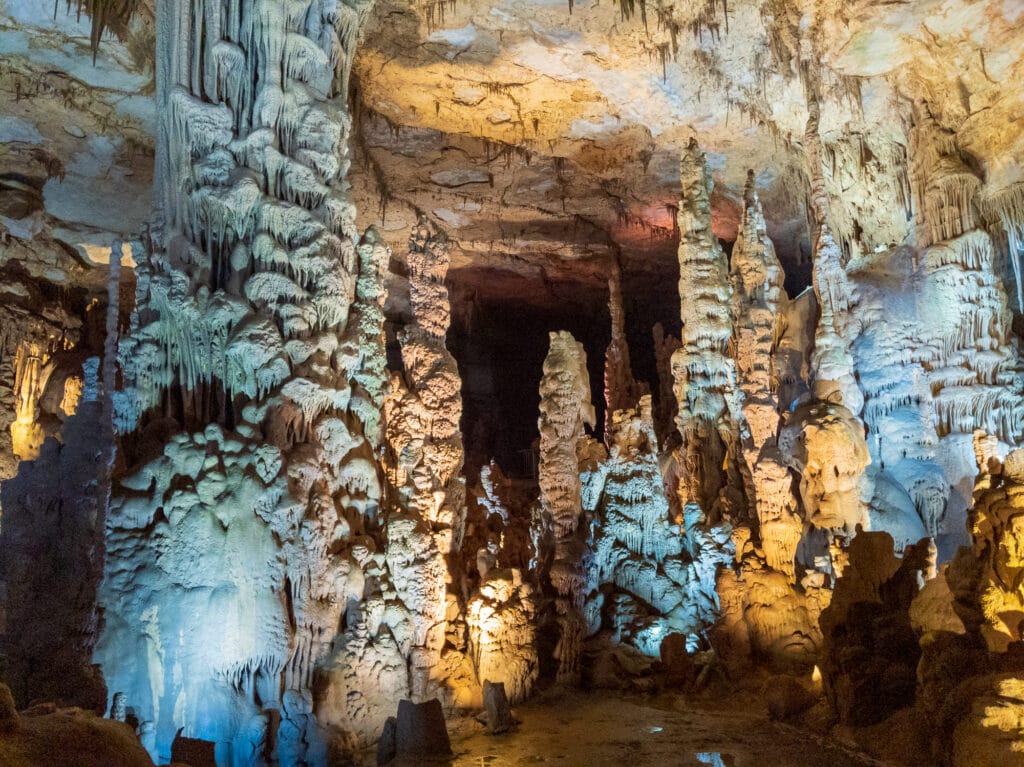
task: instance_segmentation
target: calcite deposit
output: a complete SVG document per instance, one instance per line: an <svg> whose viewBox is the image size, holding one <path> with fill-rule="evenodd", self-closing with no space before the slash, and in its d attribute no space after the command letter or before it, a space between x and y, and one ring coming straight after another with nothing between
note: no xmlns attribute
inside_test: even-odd
<svg viewBox="0 0 1024 767"><path fill-rule="evenodd" d="M536 746L540 729L513 708L595 698L559 713L568 733L579 711L604 711L606 690L664 696L651 711L687 712L694 695L763 715L809 730L804 757L826 763L834 734L883 761L908 765L1018 764L1024 749L1024 357L1024 7L998 0L853 4L831 0L633 1L236 0L0 1L0 755L16 763L67 758L67 740L85 728L88 753L139 764L201 759L225 766L357 764L378 743L381 762L449 749L443 718L470 744L476 727ZM584 763L622 762L602 738L585 737ZM725 747L693 755L699 764L728 763Z"/></svg>

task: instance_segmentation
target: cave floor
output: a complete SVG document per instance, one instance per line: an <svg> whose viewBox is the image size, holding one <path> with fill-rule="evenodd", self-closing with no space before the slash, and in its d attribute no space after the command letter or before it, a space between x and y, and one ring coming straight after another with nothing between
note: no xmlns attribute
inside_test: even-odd
<svg viewBox="0 0 1024 767"><path fill-rule="evenodd" d="M864 767L884 764L805 731L768 720L764 705L750 691L721 700L699 699L668 694L644 696L603 691L588 694L574 691L551 690L513 709L521 724L515 732L494 736L486 735L481 724L469 718L449 723L454 758L442 763L456 767L516 767L523 765L549 764L559 767L642 767L646 765L681 767ZM413 763L399 761L404 767Z"/></svg>

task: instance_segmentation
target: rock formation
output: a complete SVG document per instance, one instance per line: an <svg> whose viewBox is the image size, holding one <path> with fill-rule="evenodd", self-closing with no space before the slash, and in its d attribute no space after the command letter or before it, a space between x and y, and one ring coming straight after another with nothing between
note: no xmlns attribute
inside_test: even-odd
<svg viewBox="0 0 1024 767"><path fill-rule="evenodd" d="M728 524L708 528L698 507L692 503L685 509L685 530L672 521L658 462L658 444L654 433L650 394L642 396L636 408L615 411L610 418L611 449L608 458L602 462L603 487L593 526L595 581L604 594L593 610L603 607L614 640L631 644L647 655L658 657L662 639L671 634L681 634L692 648L699 646L708 627L716 620L718 604L714 588L717 566L731 564L734 556Z"/></svg>
<svg viewBox="0 0 1024 767"><path fill-rule="evenodd" d="M442 717L489 712L492 732L512 724L509 709L552 682L639 689L765 690L770 714L825 733L833 719L868 751L914 740L908 755L941 766L1021 761L1023 603L1018 491L1024 484L1024 370L1020 352L1024 289L1024 26L1013 2L948 0L938 12L902 2L864 8L823 0L577 4L225 0L48 3L0 1L0 672L18 704L52 698L19 714L0 686L0 762L62 732L101 731L127 760L251 765L345 764L383 735L381 758L450 751ZM585 355L604 355L604 406L593 407ZM66 703L109 712L117 727L95 726Z"/></svg>
<svg viewBox="0 0 1024 767"><path fill-rule="evenodd" d="M742 468L741 442L747 435L737 393L735 363L728 353L734 336L730 308L732 292L726 258L711 227L711 182L704 155L692 138L680 161L680 173L683 190L681 204L678 210L680 279L679 288L682 323L681 348L672 354L672 370L678 410L675 421L683 441L679 451L681 467L680 498L684 503L694 501L709 512L743 514L746 509Z"/></svg>
<svg viewBox="0 0 1024 767"><path fill-rule="evenodd" d="M780 448L787 461L799 475L799 490L807 522L815 527L828 530L845 538L852 537L858 525L864 525L867 520L867 507L862 497L862 482L864 471L870 460L862 424L846 407L817 400L811 400L795 409L780 434Z"/></svg>
<svg viewBox="0 0 1024 767"><path fill-rule="evenodd" d="M18 461L36 457L44 439L57 433L63 420L75 411L73 391L81 384L81 363L91 350L83 342L87 315L96 310L90 307L91 298L68 291L62 295L57 283L50 280L63 279L64 271L86 271L64 253L53 254L53 244L15 242L0 247L0 273L3 287L0 296L0 480L15 476Z"/></svg>
<svg viewBox="0 0 1024 767"><path fill-rule="evenodd" d="M857 725L875 724L894 711L913 703L920 649L909 619L909 605L917 594L928 566L928 544L906 548L902 561L895 558L893 538L884 532L860 532L849 546L849 563L837 582L831 604L822 612L820 619L824 639L821 656L821 673L826 696L842 721Z"/></svg>
<svg viewBox="0 0 1024 767"><path fill-rule="evenodd" d="M411 613L414 633L409 681L415 700L427 700L431 682L435 682L445 639L448 582L458 592L461 563L456 557L461 545L465 514L465 485L462 477L461 382L455 360L445 347L445 337L450 321L450 307L444 281L449 262L448 247L443 237L432 236L426 221L422 220L410 238L408 258L411 300L414 322L399 333L405 376L394 375L384 406L388 448L388 480L393 492L387 517L387 557L399 598Z"/></svg>
<svg viewBox="0 0 1024 767"><path fill-rule="evenodd" d="M540 456L539 477L542 512L551 525L553 549L548 576L556 594L555 607L559 632L558 645L555 652L560 678L570 680L577 674L586 626L582 611L591 587L587 561L590 557L589 526L584 518L580 469L580 452L586 436L584 426L594 427L595 421L584 349L567 331L551 332L549 351L544 363L544 373L540 386Z"/></svg>
<svg viewBox="0 0 1024 767"><path fill-rule="evenodd" d="M972 546L960 549L946 578L953 577L954 606L968 631L980 635L991 652L1006 653L1011 644L1024 640L1024 585L1020 576L1024 563L1024 538L1021 527L1024 511L1021 489L1024 485L1024 452L1016 449L1002 459L992 455L980 445L985 433L978 431L975 436L979 471L974 494L974 504L968 519Z"/></svg>

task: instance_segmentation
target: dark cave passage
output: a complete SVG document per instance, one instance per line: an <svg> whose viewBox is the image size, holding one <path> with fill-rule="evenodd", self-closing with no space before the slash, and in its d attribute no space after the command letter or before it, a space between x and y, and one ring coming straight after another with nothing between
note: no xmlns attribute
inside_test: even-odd
<svg viewBox="0 0 1024 767"><path fill-rule="evenodd" d="M467 472L472 475L493 458L509 477L528 478L535 476L539 387L544 359L548 352L550 331L567 330L586 348L592 398L599 418L594 434L602 434L604 415L603 390L604 353L610 338L606 291L602 286L569 282L524 280L513 274L514 291L508 293L508 277L494 271L465 269L451 272L450 283L453 319L447 345L456 358L463 383L463 406L462 429L465 443Z"/></svg>

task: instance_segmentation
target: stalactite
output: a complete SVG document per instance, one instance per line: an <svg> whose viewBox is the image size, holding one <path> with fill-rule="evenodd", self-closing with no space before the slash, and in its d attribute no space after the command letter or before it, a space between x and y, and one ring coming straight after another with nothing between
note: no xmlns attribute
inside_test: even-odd
<svg viewBox="0 0 1024 767"><path fill-rule="evenodd" d="M744 396L742 409L752 437L743 448L751 479L748 495L753 500L760 539L768 566L794 580L796 547L802 535L803 522L797 514L788 471L779 452L776 437L779 426L778 405L774 383L773 355L782 308L788 300L783 287L784 275L772 242L767 236L765 219L755 189L753 171L749 171L744 196L744 208L731 259L731 276L733 287L733 318L736 336L737 379Z"/></svg>
<svg viewBox="0 0 1024 767"><path fill-rule="evenodd" d="M1007 238L1008 253L1016 283L1017 310L1024 313L1024 275L1022 271L1021 260L1024 255L1024 183L1018 182L1004 191L994 195L984 195L977 201L984 216L990 224L999 224L1003 229Z"/></svg>
<svg viewBox="0 0 1024 767"><path fill-rule="evenodd" d="M938 125L927 103L919 99L914 105L914 123L911 131L912 185L917 216L917 245L922 249L931 244L953 239L975 228L976 222L974 201L982 182L961 158L954 133Z"/></svg>

